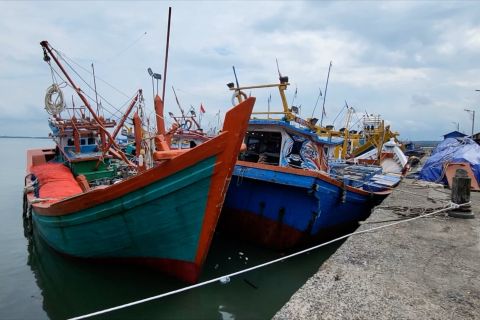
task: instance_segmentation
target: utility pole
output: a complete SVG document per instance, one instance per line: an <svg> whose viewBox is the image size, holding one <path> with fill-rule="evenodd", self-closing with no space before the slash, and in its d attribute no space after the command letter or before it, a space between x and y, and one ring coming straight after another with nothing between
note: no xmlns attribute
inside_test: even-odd
<svg viewBox="0 0 480 320"><path fill-rule="evenodd" d="M456 122L452 121L452 122L456 127L457 129L455 130L459 131L459 122Z"/></svg>
<svg viewBox="0 0 480 320"><path fill-rule="evenodd" d="M472 115L472 129L471 133L472 131L471 135L473 138L474 132L474 128L475 114L475 110L467 109L463 109L468 112Z"/></svg>

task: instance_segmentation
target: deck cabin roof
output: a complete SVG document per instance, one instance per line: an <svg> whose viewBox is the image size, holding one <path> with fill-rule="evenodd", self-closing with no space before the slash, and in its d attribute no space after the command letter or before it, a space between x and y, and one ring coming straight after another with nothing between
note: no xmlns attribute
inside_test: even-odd
<svg viewBox="0 0 480 320"><path fill-rule="evenodd" d="M329 145L333 146L335 145L339 145L343 143L344 139L340 137L323 137L319 136L314 132L307 128L297 127L293 125L288 122L282 120L268 119L253 119L249 121L249 125L254 125L275 126L283 128L298 134L310 137L314 142L325 145Z"/></svg>

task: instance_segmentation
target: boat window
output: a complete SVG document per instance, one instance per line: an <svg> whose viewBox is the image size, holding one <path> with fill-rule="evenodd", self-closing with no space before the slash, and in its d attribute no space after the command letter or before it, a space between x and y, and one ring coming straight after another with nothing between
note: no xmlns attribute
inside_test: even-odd
<svg viewBox="0 0 480 320"><path fill-rule="evenodd" d="M70 138L67 140L67 145L70 146L74 146L74 140Z"/></svg>
<svg viewBox="0 0 480 320"><path fill-rule="evenodd" d="M86 144L86 140L82 138L80 142L82 142L79 144L84 145Z"/></svg>
<svg viewBox="0 0 480 320"><path fill-rule="evenodd" d="M89 138L88 139L88 144L90 145L94 145L95 143L95 139L91 137Z"/></svg>
<svg viewBox="0 0 480 320"><path fill-rule="evenodd" d="M247 150L240 154L239 159L244 161L255 162L266 164L275 165L279 165L280 154L281 144L281 132L269 132L255 131L253 132L247 132L245 139L245 142L247 146Z"/></svg>

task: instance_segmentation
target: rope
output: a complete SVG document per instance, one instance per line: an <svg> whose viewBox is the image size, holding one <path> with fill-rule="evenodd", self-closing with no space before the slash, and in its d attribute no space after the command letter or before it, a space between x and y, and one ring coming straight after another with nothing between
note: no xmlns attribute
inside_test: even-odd
<svg viewBox="0 0 480 320"><path fill-rule="evenodd" d="M107 107L103 107L103 109L107 111L112 117L113 118L117 118L115 119L119 120L122 118L116 114L117 112L113 113L115 112L110 111ZM53 69L54 72L64 81L65 85L71 88L75 91L76 91L76 89L63 79L59 73L55 70ZM132 101L136 94L135 92L135 94L123 103L120 108L124 108L128 103ZM95 100L89 95L86 92L82 91L83 94L93 103L95 103ZM115 108L117 111L122 113L123 116L123 112L120 110Z"/></svg>
<svg viewBox="0 0 480 320"><path fill-rule="evenodd" d="M106 107L102 108L107 111L110 115L118 120L122 118L116 114L118 113L123 114L123 113L120 109L122 108L133 99L134 96L125 101L119 109L114 106L105 99L102 95L98 94L101 98L105 100L116 112L113 112ZM94 90L67 62L64 57L67 55L62 56L59 51L55 49L57 53L62 59L80 78L91 90ZM62 77L55 69L51 68L51 69L64 83L75 91L77 89L72 86L65 80ZM153 112L154 114L164 120L166 124L171 126L172 122L167 119L163 116L158 114L154 111ZM84 91L81 92L93 103L97 102L93 98ZM80 65L76 63L73 59L69 58L71 61L83 69ZM123 95L129 97L125 93L121 92Z"/></svg>
<svg viewBox="0 0 480 320"><path fill-rule="evenodd" d="M63 56L58 50L54 49L53 49L57 54L65 63L79 78L79 79L83 81L91 91L95 92L95 89L75 70ZM122 114L122 111L117 108L111 103L103 96L99 93L97 91L98 96L115 110L116 110L115 114L118 113ZM86 94L83 90L82 92L86 95ZM96 101L92 99L90 99L93 101Z"/></svg>
<svg viewBox="0 0 480 320"><path fill-rule="evenodd" d="M230 278L244 273L265 267L294 257L317 249L351 236L370 232L382 229L403 223L408 222L453 209L456 209L463 206L470 205L470 202L461 204L457 204L450 202L447 207L422 215L411 218L398 221L388 224L364 230L356 231L337 238L323 243L300 251L262 264L245 269L196 284L161 294L114 307L87 314L72 318L69 320L75 320L88 318L99 315L133 306L179 293L210 284L219 281L222 283L229 283Z"/></svg>
<svg viewBox="0 0 480 320"><path fill-rule="evenodd" d="M30 204L31 204L43 202L48 201L54 201L59 199L57 198L37 198L32 200L31 199Z"/></svg>
<svg viewBox="0 0 480 320"><path fill-rule="evenodd" d="M45 110L51 115L56 115L63 111L65 105L64 101L64 97L63 93L58 85L55 83L50 86L47 90L45 97Z"/></svg>
<svg viewBox="0 0 480 320"><path fill-rule="evenodd" d="M346 104L345 106L341 108L339 112L333 121L332 125L334 125L337 119L344 110L346 108Z"/></svg>
<svg viewBox="0 0 480 320"><path fill-rule="evenodd" d="M59 51L63 56L63 57L68 59L74 64L80 68L85 72L93 76L93 73L89 70L78 63L72 58L67 55L63 52L59 50L56 50L57 54ZM100 77L98 76L96 76L96 80L97 79L104 83L111 88L116 91L123 96L128 98L128 95L108 82Z"/></svg>

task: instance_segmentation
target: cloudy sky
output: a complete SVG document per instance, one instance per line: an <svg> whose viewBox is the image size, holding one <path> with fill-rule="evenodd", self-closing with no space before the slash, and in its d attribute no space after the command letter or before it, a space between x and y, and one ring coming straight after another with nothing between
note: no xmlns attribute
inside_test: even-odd
<svg viewBox="0 0 480 320"><path fill-rule="evenodd" d="M46 39L63 54L86 82L92 83L92 76L86 72L94 62L99 91L105 99L103 105L113 111L109 103L120 109L139 87L144 89L147 106L152 107L152 84L146 70L150 66L156 73L163 73L168 6L173 6L170 59L168 68L166 110L178 113L171 87L175 87L181 103L186 109L202 103L207 111L203 124L215 126L215 113L226 111L231 105L231 94L225 84L234 80L232 66L236 67L241 86L278 82L275 59L278 59L282 74L289 76L288 102L292 102L297 89L294 105L301 105L302 117L310 117L320 88L324 91L329 62L333 62L326 102L326 118L323 124L332 123L347 101L359 114L369 113L380 114L404 139L423 140L438 140L442 134L455 129L458 122L461 131L471 133L471 117L464 109L480 110L480 67L480 7L478 2L416 1L365 2L355 1L241 1L114 2L12 2L2 1L0 9L0 135L48 135L47 116L43 108L45 89L52 84L51 72L43 57L39 42ZM272 95L272 110L281 106L276 91L263 90L250 93L258 98L255 111L266 110L268 95ZM85 84L76 78L87 94L94 96ZM320 117L322 99L314 115ZM338 118L335 125L343 126Z"/></svg>

